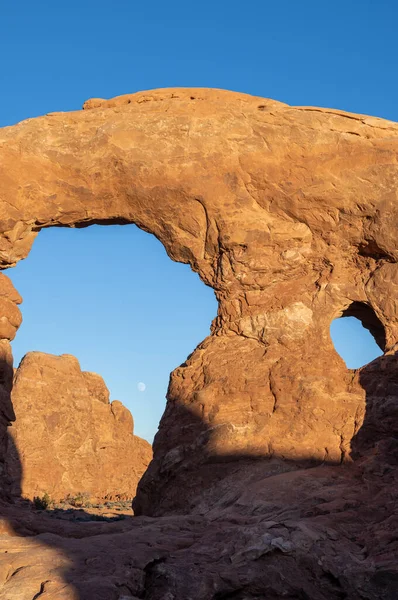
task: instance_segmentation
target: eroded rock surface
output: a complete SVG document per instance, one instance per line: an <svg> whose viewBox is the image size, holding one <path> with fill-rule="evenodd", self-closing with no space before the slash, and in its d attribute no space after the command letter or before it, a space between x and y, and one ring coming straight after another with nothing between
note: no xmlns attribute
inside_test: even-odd
<svg viewBox="0 0 398 600"><path fill-rule="evenodd" d="M25 600L39 594L45 600L225 600L382 600L396 600L398 593L397 553L398 545L396 534L398 523L396 496L397 484L396 469L381 477L354 465L308 469L289 469L280 459L235 463L234 472L217 484L217 494L212 506L201 513L153 518L136 517L115 523L71 523L36 514L23 508L3 507L4 528L0 534L0 600Z"/></svg>
<svg viewBox="0 0 398 600"><path fill-rule="evenodd" d="M132 499L135 495L137 483L151 460L152 451L149 443L133 434L133 418L128 409L119 401L109 402L109 392L102 378L98 374L81 371L78 360L70 355L55 356L38 352L31 352L24 357L15 374L12 398L16 419L9 431L10 438L6 464L13 495L31 499L35 496L42 497L46 492L53 500L58 501L68 496L75 497L82 493L92 500Z"/></svg>
<svg viewBox="0 0 398 600"><path fill-rule="evenodd" d="M291 107L280 102L217 90L179 89L144 92L109 100L90 100L83 111L53 114L0 130L0 262L6 268L26 256L40 228L54 225L83 227L95 223L133 223L159 237L172 259L190 264L205 283L213 287L220 305L209 336L171 376L166 407L154 445L154 459L140 483L135 505L136 513L159 518L138 517L131 532L85 540L68 539L75 533L41 534L30 540L8 539L14 554L4 557L4 588L9 597L22 598L24 576L44 598L122 598L219 600L229 598L393 600L397 597L397 549L396 545L397 451L398 250L397 239L398 124L375 118L313 107ZM358 372L349 371L334 349L328 332L332 319L346 315L359 316L386 354ZM3 332L6 345L17 325L14 300L3 309L11 329ZM8 403L9 378L4 380L2 428L13 418ZM52 549L50 555L40 563L35 544ZM36 579L19 568L28 565ZM4 358L9 373L10 356Z"/></svg>
<svg viewBox="0 0 398 600"><path fill-rule="evenodd" d="M18 306L23 300L12 284L8 277L0 272L0 308L1 312L0 317L0 497L4 497L7 479L5 469L5 463L8 445L8 437L7 428L15 419L15 415L11 399L11 392L13 380L13 360L10 341L14 339L16 332L22 321L22 316Z"/></svg>
<svg viewBox="0 0 398 600"><path fill-rule="evenodd" d="M366 410L366 390L352 383L352 376L334 350L328 333L331 320L353 307L369 306L381 326L383 349L394 353L398 330L396 291L398 278L396 232L398 212L397 193L397 124L380 119L312 107L293 107L274 101L219 90L173 90L144 92L107 101L89 101L83 111L49 115L0 130L1 232L0 261L7 267L26 255L39 229L53 225L84 226L94 223L134 223L158 236L173 259L189 263L214 290L219 301L219 314L212 327L212 334L171 377L167 409L154 445L155 459L140 489L137 510L152 514L190 506L192 502L170 484L170 473L186 481L186 469L195 474L198 466L218 455L261 455L340 462L350 456L350 441L362 424Z"/></svg>

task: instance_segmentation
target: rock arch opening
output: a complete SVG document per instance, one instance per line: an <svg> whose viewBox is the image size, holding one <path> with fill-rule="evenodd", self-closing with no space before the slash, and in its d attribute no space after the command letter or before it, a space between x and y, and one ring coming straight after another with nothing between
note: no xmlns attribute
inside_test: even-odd
<svg viewBox="0 0 398 600"><path fill-rule="evenodd" d="M119 400L130 410L134 418L134 441L125 446L130 454L136 451L142 459L139 465L149 462L147 448L136 440L142 437L151 443L166 404L166 394L170 374L208 334L217 306L213 291L202 283L186 264L172 262L158 239L132 225L105 227L94 225L86 229L50 228L41 231L28 258L6 272L23 297L22 312L24 320L12 344L16 367L24 355L29 353L12 392L18 421L10 431L18 434L19 454L23 457L35 456L35 474L27 459L22 466L25 471L25 482L42 480L35 493L49 492L54 496L58 478L71 482L62 486L59 498L68 493L86 492L93 482L95 469L102 469L106 479L106 464L117 463L117 454L123 452L123 438L133 433L133 422ZM45 444L56 447L57 461L47 473L52 479L48 481L38 466L41 451L43 466L46 460ZM77 488L73 481L73 470L87 476L88 483ZM146 467L135 469L133 464L131 471L136 484ZM78 410L75 435L73 440L74 415L68 415L67 404L72 412ZM65 456L70 456L70 473L61 473L62 464L67 464ZM32 402L47 403L42 415L39 407L33 411ZM109 487L119 488L124 499L130 493L118 484ZM104 424L89 425L93 419L101 420ZM37 381L40 389L35 390L30 381ZM106 486L101 486L101 495L106 496ZM17 394L21 406L18 420ZM33 421L37 432L31 436ZM129 467L125 464L125 479Z"/></svg>
<svg viewBox="0 0 398 600"><path fill-rule="evenodd" d="M345 362L348 368L353 369L362 367L383 354L386 344L386 336L384 327L371 306L362 302L355 301L343 310L332 322L330 328L330 333L335 349Z"/></svg>

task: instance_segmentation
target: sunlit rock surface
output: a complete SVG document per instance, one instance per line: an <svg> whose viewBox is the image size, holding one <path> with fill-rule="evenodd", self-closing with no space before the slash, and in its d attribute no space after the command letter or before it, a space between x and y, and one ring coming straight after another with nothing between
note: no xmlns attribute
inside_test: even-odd
<svg viewBox="0 0 398 600"><path fill-rule="evenodd" d="M18 495L32 500L36 496L42 497L46 493L55 501L80 494L92 500L122 500L131 499L135 496L137 484L152 458L152 451L149 443L133 434L133 417L120 401L110 402L108 390L102 378L98 374L81 371L78 360L70 355L55 356L38 352L31 352L24 357L15 374L12 397L16 420L9 430L10 439L7 460L7 472L11 482L13 496Z"/></svg>
<svg viewBox="0 0 398 600"><path fill-rule="evenodd" d="M83 111L53 114L0 130L0 261L5 268L27 255L38 230L51 226L85 226L95 223L134 223L159 237L172 259L188 263L215 291L220 307L209 336L171 376L166 408L154 446L154 459L140 483L134 509L143 515L124 525L130 531L101 534L92 545L93 528L81 528L79 541L74 530L45 524L30 513L17 524L9 511L4 542L14 549L12 557L4 555L4 598L23 598L24 585L47 598L247 599L273 598L394 600L397 596L397 530L398 396L396 358L398 327L397 163L398 125L381 119L329 109L290 106L270 100L220 90L178 89L143 92L110 100L90 100ZM357 372L349 371L334 350L329 334L330 322L338 316L358 316L386 354ZM12 326L4 332L3 426L11 419L8 341L19 324L5 309L5 318ZM42 534L26 539L8 537L19 528L26 535ZM36 543L47 548L39 560Z"/></svg>

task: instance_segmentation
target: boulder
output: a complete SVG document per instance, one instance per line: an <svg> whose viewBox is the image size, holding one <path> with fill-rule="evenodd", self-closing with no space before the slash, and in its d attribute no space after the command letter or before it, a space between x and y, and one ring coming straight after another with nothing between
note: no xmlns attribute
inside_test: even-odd
<svg viewBox="0 0 398 600"><path fill-rule="evenodd" d="M6 464L9 478L12 482L12 493L30 499L36 496L42 497L46 493L55 501L80 495L93 501L132 499L135 495L137 483L150 462L152 455L150 443L133 434L133 417L120 401L109 402L109 392L102 378L98 374L81 371L78 360L70 355L55 356L39 352L30 352L24 357L15 373L12 397L16 420L9 429L10 440Z"/></svg>

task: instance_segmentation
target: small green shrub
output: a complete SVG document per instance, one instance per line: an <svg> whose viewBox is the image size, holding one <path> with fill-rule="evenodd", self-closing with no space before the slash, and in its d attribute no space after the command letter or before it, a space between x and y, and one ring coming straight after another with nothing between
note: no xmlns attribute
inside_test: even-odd
<svg viewBox="0 0 398 600"><path fill-rule="evenodd" d="M33 498L33 502L34 506L37 510L47 510L53 503L48 493L46 491L42 497L36 496Z"/></svg>
<svg viewBox="0 0 398 600"><path fill-rule="evenodd" d="M65 504L78 508L79 507L87 507L90 503L90 494L86 492L79 492L75 495L69 494L63 499L62 503Z"/></svg>

